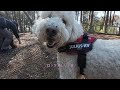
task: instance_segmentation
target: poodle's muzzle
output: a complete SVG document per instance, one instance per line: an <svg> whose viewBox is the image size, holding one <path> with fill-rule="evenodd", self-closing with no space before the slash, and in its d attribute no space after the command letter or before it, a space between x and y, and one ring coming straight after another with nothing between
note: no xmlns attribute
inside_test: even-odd
<svg viewBox="0 0 120 90"><path fill-rule="evenodd" d="M56 45L55 38L56 34L57 36L58 30L51 28L47 28L46 31L47 39L48 43L47 41L47 46L48 48L52 48Z"/></svg>

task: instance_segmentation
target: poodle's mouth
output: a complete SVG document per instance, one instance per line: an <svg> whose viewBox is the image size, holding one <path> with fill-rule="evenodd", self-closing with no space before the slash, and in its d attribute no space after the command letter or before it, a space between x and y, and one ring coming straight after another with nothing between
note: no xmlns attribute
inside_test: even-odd
<svg viewBox="0 0 120 90"><path fill-rule="evenodd" d="M48 48L52 48L56 46L54 45L58 44L56 43L54 38L49 38L47 39L47 43L46 43Z"/></svg>
<svg viewBox="0 0 120 90"><path fill-rule="evenodd" d="M48 48L52 48L56 46L57 43L54 42L50 43L52 42L48 42L47 45Z"/></svg>
<svg viewBox="0 0 120 90"><path fill-rule="evenodd" d="M53 38L47 38L46 45L48 48L53 48L58 45L59 41L57 39Z"/></svg>

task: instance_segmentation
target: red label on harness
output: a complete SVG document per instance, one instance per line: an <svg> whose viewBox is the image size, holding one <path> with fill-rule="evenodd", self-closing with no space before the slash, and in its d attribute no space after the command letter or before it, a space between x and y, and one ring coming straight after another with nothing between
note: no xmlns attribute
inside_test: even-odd
<svg viewBox="0 0 120 90"><path fill-rule="evenodd" d="M94 37L89 37L88 39L88 43L92 43L95 42L96 38ZM81 43L83 39L83 36L82 36L76 40L76 42Z"/></svg>

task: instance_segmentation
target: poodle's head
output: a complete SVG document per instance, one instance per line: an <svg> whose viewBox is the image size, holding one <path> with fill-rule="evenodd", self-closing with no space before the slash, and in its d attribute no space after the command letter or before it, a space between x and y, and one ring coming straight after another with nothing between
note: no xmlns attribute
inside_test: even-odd
<svg viewBox="0 0 120 90"><path fill-rule="evenodd" d="M75 19L75 12L71 11L43 11L41 12L40 13L40 17L39 19L35 21L35 23L33 27L33 32L34 30L37 35L39 42L42 43L46 42L47 47L50 48L57 48L61 46L62 46L68 42L71 42L76 40L79 36L83 35L83 29L80 23L79 25Z"/></svg>

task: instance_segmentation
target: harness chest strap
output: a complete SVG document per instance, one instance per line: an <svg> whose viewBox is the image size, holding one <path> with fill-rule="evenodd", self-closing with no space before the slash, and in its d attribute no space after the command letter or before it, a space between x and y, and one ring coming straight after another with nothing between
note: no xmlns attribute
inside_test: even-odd
<svg viewBox="0 0 120 90"><path fill-rule="evenodd" d="M78 54L77 62L80 69L80 74L84 75L84 69L86 66L86 53L92 50L93 44L95 42L96 38L92 37L90 37L86 34L85 34L79 38L74 42L70 43L65 46L59 48L58 51L59 52L66 52L68 54Z"/></svg>
<svg viewBox="0 0 120 90"><path fill-rule="evenodd" d="M80 69L80 74L84 75L84 68L86 68L86 56L87 52L91 51L93 47L93 43L95 42L96 38L92 37L90 37L86 34L84 34L83 37L79 38L81 39L76 40L85 46L86 47L84 47L80 50L78 50L78 55L77 62Z"/></svg>

